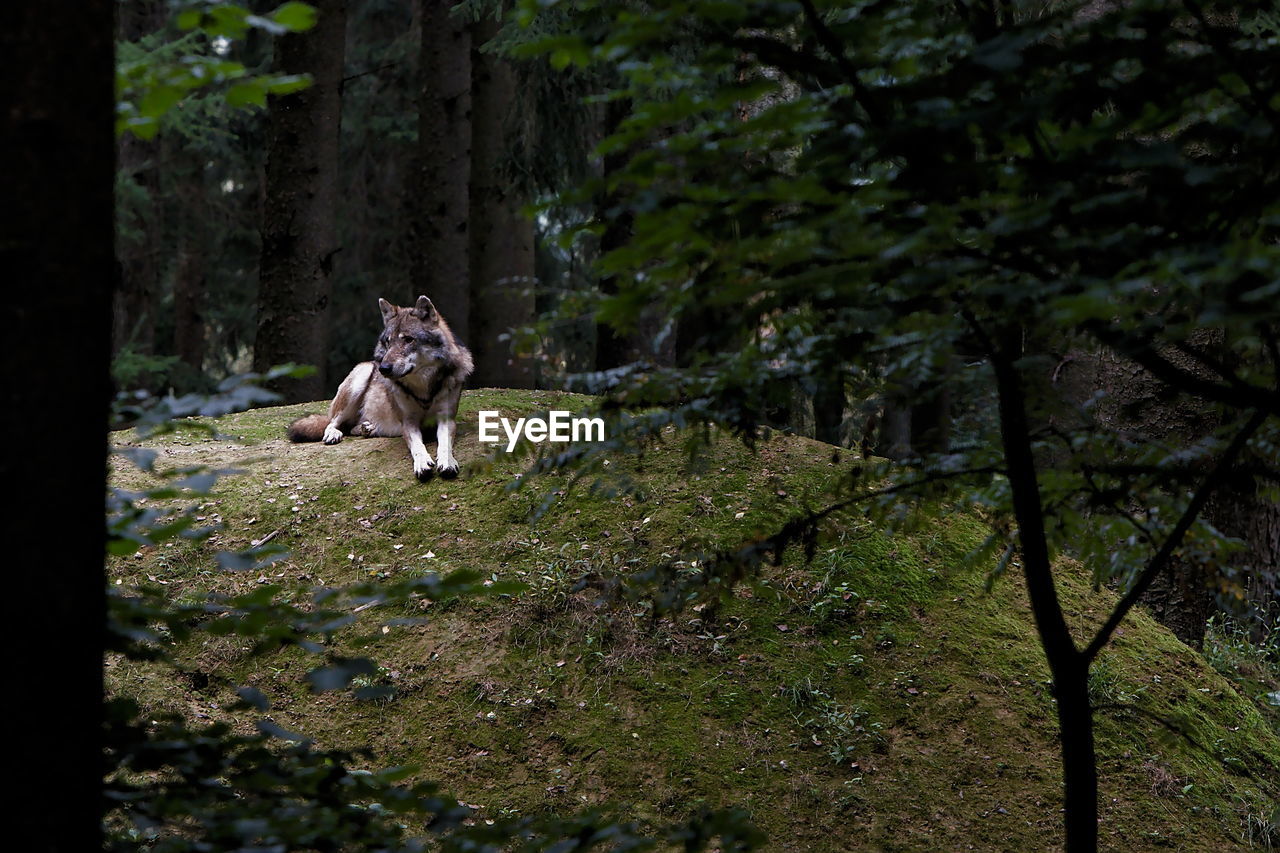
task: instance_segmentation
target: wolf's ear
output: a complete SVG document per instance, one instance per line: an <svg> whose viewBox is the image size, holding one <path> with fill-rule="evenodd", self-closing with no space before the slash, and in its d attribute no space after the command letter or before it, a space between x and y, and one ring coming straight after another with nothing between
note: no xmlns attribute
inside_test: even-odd
<svg viewBox="0 0 1280 853"><path fill-rule="evenodd" d="M397 308L382 298L379 298L378 303L384 322L384 324L389 323L394 316Z"/></svg>
<svg viewBox="0 0 1280 853"><path fill-rule="evenodd" d="M419 320L427 321L435 318L437 313L432 302L424 295L418 297L414 308L412 312Z"/></svg>

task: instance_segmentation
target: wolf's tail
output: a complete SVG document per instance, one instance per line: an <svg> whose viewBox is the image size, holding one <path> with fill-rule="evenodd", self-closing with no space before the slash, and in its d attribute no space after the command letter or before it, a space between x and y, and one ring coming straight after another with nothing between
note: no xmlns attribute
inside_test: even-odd
<svg viewBox="0 0 1280 853"><path fill-rule="evenodd" d="M294 442L311 442L321 440L330 419L324 414L313 414L301 417L290 424L287 429L287 437Z"/></svg>

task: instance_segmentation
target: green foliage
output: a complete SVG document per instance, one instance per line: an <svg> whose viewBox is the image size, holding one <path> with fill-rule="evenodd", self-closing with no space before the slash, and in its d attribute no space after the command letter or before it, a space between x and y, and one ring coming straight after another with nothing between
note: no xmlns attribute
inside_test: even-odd
<svg viewBox="0 0 1280 853"><path fill-rule="evenodd" d="M644 7L620 0L525 0L520 15L532 28L549 13L574 21L526 49L560 68L589 68L617 83L605 97L629 105L628 116L597 151L626 161L557 201L573 205L606 196L614 201L602 217L629 217L633 234L597 265L617 288L587 304L596 320L625 332L642 310L654 310L690 341L675 369L642 365L574 378L618 417L611 450L644 447L667 424L685 428L695 450L716 423L752 443L781 423L796 390L812 396L832 381L864 398L880 390L946 387L957 364L980 364L996 417L974 418L961 445L870 476L857 470L809 515L773 523L750 545L700 557L694 578L673 562L650 573L662 601L680 603L697 590L718 594L794 543L812 550L813 528L857 503L879 523L910 526L922 517L905 507L942 496L986 508L1000 529L988 544L1025 573L1062 708L1063 741L1092 727L1083 677L1144 587L1176 557L1199 568L1223 601L1241 600L1246 570L1266 580L1267 566L1237 566L1240 546L1200 517L1210 494L1224 485L1274 501L1280 461L1280 138L1280 49L1264 18L1272 4L1237 4L1227 10L1168 0L1113 4L873 3L697 0ZM1098 399L1072 399L1054 385L1066 352L1106 349L1152 374L1166 398L1187 399L1219 427L1189 444L1120 429L1097 415ZM1096 579L1130 592L1093 636L1078 646L1054 593L1054 558L1079 554ZM1093 789L1095 769L1071 760L1066 824L1082 850L1097 842L1093 808L1072 793ZM596 219L566 233L565 244L588 244L606 225ZM1091 687L1097 697L1118 695L1103 662ZM588 450L562 463L592 461Z"/></svg>
<svg viewBox="0 0 1280 853"><path fill-rule="evenodd" d="M137 352L126 345L118 352L111 365L112 380L117 388L129 388L142 387L149 379L158 375L163 376L179 365L179 359L175 356L157 356Z"/></svg>
<svg viewBox="0 0 1280 853"><path fill-rule="evenodd" d="M1210 621L1205 641L1204 653L1207 660L1216 670L1235 684L1240 692L1255 701L1276 732L1280 735L1280 632L1263 622L1252 623L1252 630L1239 620L1218 613Z"/></svg>
<svg viewBox="0 0 1280 853"><path fill-rule="evenodd" d="M216 431L209 422L189 419L200 418L214 418L278 400L278 395L264 389L260 384L282 378L302 378L314 372L314 367L287 364L274 367L265 374L246 373L230 377L219 384L216 393L211 395L189 394L179 396L153 397L144 393L119 392L113 412L114 428L136 427L144 438L182 430L189 430L215 435ZM150 464L143 466L144 470L150 470Z"/></svg>
<svg viewBox="0 0 1280 853"><path fill-rule="evenodd" d="M868 710L860 704L844 706L806 677L800 683L782 689L785 698L794 705L797 723L811 732L810 736L814 745L824 749L831 760L838 764L856 763L856 759L882 747L884 742L881 723L872 719Z"/></svg>
<svg viewBox="0 0 1280 853"><path fill-rule="evenodd" d="M243 63L226 58L231 39L240 39L254 29L276 36L310 29L316 20L313 6L289 1L267 16L253 15L248 8L232 3L203 1L191 3L176 15L176 26L186 34L168 41L162 33L146 37L139 42L119 45L116 76L117 134L131 133L141 139L152 139L158 133L163 117L192 94L213 90L232 107L265 107L267 95L283 95L303 89L311 83L307 75L250 74Z"/></svg>
<svg viewBox="0 0 1280 853"><path fill-rule="evenodd" d="M649 436L652 423L719 423L752 440L786 407L794 386L812 394L824 377L837 376L865 392L879 384L910 389L944 383L954 362L1007 357L1024 383L1032 422L1053 425L1033 435L1038 456L1055 461L1039 482L1054 545L1084 549L1099 578L1131 582L1185 507L1188 494L1253 408L1277 413L1278 244L1274 165L1280 145L1272 95L1280 76L1273 35L1250 35L1180 4L1151 0L1087 16L1068 4L1041 11L914 2L887 5L695 2L662 6L638 16L627 3L525 3L521 15L535 23L550 9L577 22L533 46L553 63L606 68L622 82L608 97L632 102L631 115L599 151L634 150L623 170L588 182L570 203L609 191L635 223L632 240L600 261L600 273L617 277L620 292L594 301L595 318L624 330L641 305L658 305L674 324L689 323L702 337L688 367L582 375L575 381L636 415L629 434ZM1118 350L1222 413L1223 430L1195 447L1132 446L1132 437L1109 433L1084 409L1065 419L1051 415L1049 348L1090 341ZM993 420L975 420L958 452L922 461L930 487L946 481L996 509L1010 507ZM1243 453L1251 466L1275 471L1280 427L1267 416ZM1184 553L1208 565L1223 554L1220 533L1197 521ZM1224 351L1209 352L1193 343L1196 329L1226 329ZM1169 361L1170 350L1183 350L1210 372L1205 380ZM589 221L565 239L587 240L600 223Z"/></svg>

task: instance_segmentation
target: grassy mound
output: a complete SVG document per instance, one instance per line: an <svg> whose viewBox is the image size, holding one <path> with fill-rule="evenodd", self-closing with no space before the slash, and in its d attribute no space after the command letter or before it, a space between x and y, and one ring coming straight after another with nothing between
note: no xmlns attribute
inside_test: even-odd
<svg viewBox="0 0 1280 853"><path fill-rule="evenodd" d="M426 626L375 628L365 649L382 667L369 681L396 687L395 698L362 702L341 694L310 694L301 676L316 660L291 651L253 657L236 640L210 639L182 650L189 678L144 665L108 662L109 684L153 707L221 719L237 685L250 684L273 696L272 719L332 747L370 746L382 765L411 764L487 815L569 812L608 802L654 824L683 816L700 804L746 806L777 850L1042 850L1061 843L1061 801L1053 699L1023 590L1010 576L985 595L983 570L956 568L986 533L979 520L948 511L911 536L891 537L856 517L830 530L809 563L797 552L719 605L658 616L644 600L602 604L593 581L701 547L738 543L819 502L827 484L857 462L852 454L804 439L776 438L751 452L726 439L691 467L678 442L611 464L640 490L616 494L569 488L564 474L508 489L522 463L476 442L476 410L497 409L508 415L577 406L570 394L481 390L464 395L457 455L465 470L461 480L417 483L401 439L348 439L336 447L283 441L286 422L323 404L261 410L229 417L219 425L240 444L170 437L153 443L164 462L243 469L200 506L204 521L223 525L210 543L161 547L112 563L113 581L164 584L179 598L273 583L296 589L467 567L530 585L522 595L422 604ZM1112 849L1247 849L1278 842L1272 810L1280 796L1280 741L1254 705L1167 632L1139 614L1125 623L1096 673L1103 846ZM1063 565L1059 591L1081 633L1111 607L1110 593L1090 591L1085 569ZM251 575L217 572L209 553L266 539L288 547L290 558ZM118 465L115 482L140 486L145 476ZM558 490L558 501L534 523L529 512Z"/></svg>

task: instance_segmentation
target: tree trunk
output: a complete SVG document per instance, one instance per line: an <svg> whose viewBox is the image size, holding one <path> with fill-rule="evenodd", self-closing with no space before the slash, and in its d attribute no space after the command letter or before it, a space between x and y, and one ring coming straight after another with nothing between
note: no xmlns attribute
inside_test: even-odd
<svg viewBox="0 0 1280 853"><path fill-rule="evenodd" d="M534 283L535 264L533 223L520 214L524 201L515 190L515 178L507 167L510 148L508 136L528 130L520 127L521 111L513 67L508 60L479 49L496 35L501 24L488 17L477 24L472 41L472 148L470 205L471 220L470 263L472 291L469 324L476 367L472 383L477 386L534 387L535 380L533 359L513 356L509 340L499 340L509 329L531 323L535 314Z"/></svg>
<svg viewBox="0 0 1280 853"><path fill-rule="evenodd" d="M121 169L130 176L146 199L134 220L130 224L138 233L134 239L121 241L119 263L119 285L115 290L112 313L113 336L113 355L126 348L138 354L153 354L155 346L155 307L159 290L159 272L156 258L159 232L160 206L158 187L158 166L155 160L156 146L128 135L121 140L119 152Z"/></svg>
<svg viewBox="0 0 1280 853"><path fill-rule="evenodd" d="M952 390L952 374L949 370L937 384L920 389L918 396L912 401L911 424L911 443L915 451L922 454L941 454L949 452L951 444Z"/></svg>
<svg viewBox="0 0 1280 853"><path fill-rule="evenodd" d="M827 377L821 383L812 400L814 428L814 439L839 446L844 445L844 425L847 402L843 374Z"/></svg>
<svg viewBox="0 0 1280 853"><path fill-rule="evenodd" d="M133 239L121 239L117 248L119 276L113 302L112 320L113 355L126 348L138 354L150 355L155 353L156 308L161 293L161 265L158 260L163 218L160 184L160 150L157 141L144 141L128 134L118 140L118 168L130 177L146 199L137 211L138 219L128 222L129 230L136 232ZM119 4L117 14L117 37L125 41L134 42L165 27L169 10L164 0L131 0Z"/></svg>
<svg viewBox="0 0 1280 853"><path fill-rule="evenodd" d="M1259 485L1252 474L1231 479L1210 501L1205 513L1210 522L1222 533L1240 540L1245 546L1243 551L1233 554L1230 561L1238 575L1226 580L1240 585L1245 600L1240 601L1230 594L1226 595L1228 609L1247 612L1247 623L1255 641L1261 641L1267 632L1280 626L1280 504L1258 496Z"/></svg>
<svg viewBox="0 0 1280 853"><path fill-rule="evenodd" d="M320 399L329 388L324 375L328 352L328 314L334 259L339 249L336 225L341 97L345 49L345 0L317 0L318 24L311 31L283 36L276 42L276 69L284 73L311 73L314 85L297 93L275 98L270 101L266 187L254 370L261 372L278 363L291 362L315 365L317 372L306 379L282 381L275 389L289 402Z"/></svg>
<svg viewBox="0 0 1280 853"><path fill-rule="evenodd" d="M467 24L450 14L452 3L435 0L421 0L421 78L418 127L418 158L410 216L413 293L400 296L407 299L422 295L429 296L457 336L465 342L471 339L470 320L469 219L472 133L471 74L471 34Z"/></svg>
<svg viewBox="0 0 1280 853"><path fill-rule="evenodd" d="M619 332L607 323L596 323L596 338L595 370L606 370L622 366L643 358L646 344L644 332L637 328L629 333ZM625 245L632 235L633 216L630 210L619 205L616 193L600 194L596 201L596 216L603 224L598 250L602 257ZM606 103L600 137L605 138L615 134L632 107L629 101L613 100ZM618 171L625 166L635 152L625 149L615 149L604 155L602 166L605 175ZM599 288L604 295L611 296L619 293L616 276L606 275L600 279ZM652 350L652 339L650 335L647 349ZM615 215L613 209L622 211Z"/></svg>
<svg viewBox="0 0 1280 853"><path fill-rule="evenodd" d="M903 460L911 458L914 454L911 444L912 424L912 408L906 400L898 395L891 395L884 403L876 454L892 460Z"/></svg>
<svg viewBox="0 0 1280 853"><path fill-rule="evenodd" d="M1092 713L1088 695L1089 658L1077 650L1065 620L1055 587L1027 406L1026 383L1015 362L1021 353L1021 332L1006 334L998 352L990 353L998 390L1001 440L1018 531L1019 553L1037 630L1053 679L1057 704L1063 769L1064 815L1067 853L1091 853L1097 849L1097 803L1098 787Z"/></svg>
<svg viewBox="0 0 1280 853"><path fill-rule="evenodd" d="M202 254L198 240L189 235L183 241L176 260L173 283L174 303L174 351L183 364L189 367L193 378L202 374L205 346L205 327L202 315L206 279Z"/></svg>
<svg viewBox="0 0 1280 853"><path fill-rule="evenodd" d="M113 278L114 97L113 0L15 0L6 4L0 44L5 61L0 72L0 153L0 264L8 289L0 314L7 338L3 351L5 411L15 418L34 418L70 439L44 437L6 442L0 477L11 493L4 525L6 555L17 569L6 579L19 616L9 633L25 646L9 656L6 679L18 692L8 706L14 734L9 762L22 773L6 808L17 827L6 834L16 849L39 851L101 850L104 584L105 534L103 524Z"/></svg>
<svg viewBox="0 0 1280 853"><path fill-rule="evenodd" d="M117 37L125 41L135 41L164 27L168 19L170 11L167 0L120 0L117 7L116 20Z"/></svg>
<svg viewBox="0 0 1280 853"><path fill-rule="evenodd" d="M737 328L732 310L724 305L708 304L712 300L700 300L685 308L676 323L674 349L674 364L679 367L689 367L696 363L700 356L718 353L737 346L739 342L729 336ZM718 270L710 269L703 272L707 280L714 280ZM704 280L695 280L693 284L695 288L705 287Z"/></svg>
<svg viewBox="0 0 1280 853"><path fill-rule="evenodd" d="M1054 692L1057 705L1061 753L1063 763L1065 844L1066 853L1091 853L1097 850L1098 822L1098 778L1092 712L1088 691L1088 663L1080 659L1071 659L1053 667Z"/></svg>
<svg viewBox="0 0 1280 853"><path fill-rule="evenodd" d="M906 460L930 454L941 454L949 451L951 439L952 397L948 372L929 384L900 387L885 396L879 423L879 434L873 437L875 454L894 460Z"/></svg>

